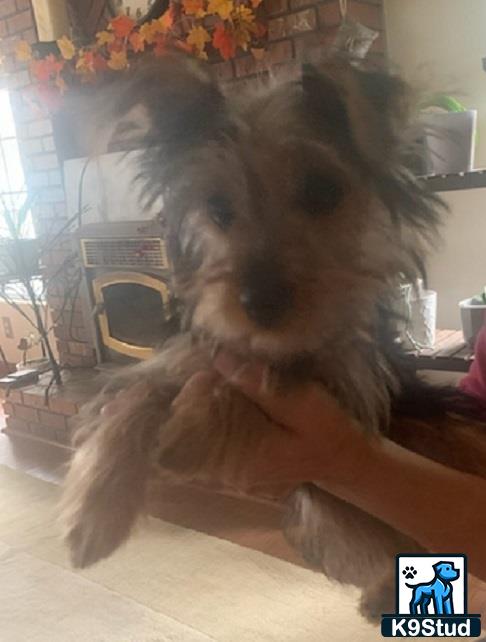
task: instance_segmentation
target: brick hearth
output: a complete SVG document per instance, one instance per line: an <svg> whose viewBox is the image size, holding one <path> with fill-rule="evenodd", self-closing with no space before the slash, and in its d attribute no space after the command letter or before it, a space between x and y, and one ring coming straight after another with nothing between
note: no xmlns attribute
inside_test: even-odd
<svg viewBox="0 0 486 642"><path fill-rule="evenodd" d="M68 375L62 389L52 386L47 396L46 393L50 380L49 372L43 375L37 384L11 390L3 393L3 408L5 415L5 433L53 443L69 448L75 418L81 406L90 398L89 385L93 380L93 371L89 369L81 369L72 372Z"/></svg>

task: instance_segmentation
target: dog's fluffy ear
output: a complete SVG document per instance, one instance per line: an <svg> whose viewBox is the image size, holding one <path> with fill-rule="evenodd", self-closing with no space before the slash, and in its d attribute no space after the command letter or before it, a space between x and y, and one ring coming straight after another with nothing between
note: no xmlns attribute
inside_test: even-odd
<svg viewBox="0 0 486 642"><path fill-rule="evenodd" d="M170 153L193 146L204 140L216 136L223 124L225 112L225 98L210 73L210 67L182 53L169 53L155 60L143 62L102 90L97 98L96 118L93 123L94 150L99 153L118 146L128 148L154 146L162 146Z"/></svg>
<svg viewBox="0 0 486 642"><path fill-rule="evenodd" d="M419 248L434 244L440 219L439 213L444 205L440 198L417 180L412 171L419 155L415 145L410 93L408 85L397 77L378 71L366 71L341 60L329 61L319 68L309 66L304 69L302 80L305 112L308 120L325 142L329 142L339 150L347 162L353 162L358 170L373 188L396 224L408 227L409 247L409 268L402 270L411 281L419 275L425 278L425 270Z"/></svg>
<svg viewBox="0 0 486 642"><path fill-rule="evenodd" d="M400 78L378 71L366 71L338 60L319 67L308 65L304 66L302 79L305 107L311 115L313 123L323 134L335 144L342 147L347 158L358 155L361 162L373 166L383 166L384 161L393 159L398 152L404 131L408 123L408 87Z"/></svg>

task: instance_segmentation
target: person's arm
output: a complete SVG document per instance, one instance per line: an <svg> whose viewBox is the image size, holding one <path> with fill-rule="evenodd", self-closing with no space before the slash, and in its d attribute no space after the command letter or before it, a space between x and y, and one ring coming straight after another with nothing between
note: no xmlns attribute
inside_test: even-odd
<svg viewBox="0 0 486 642"><path fill-rule="evenodd" d="M486 480L453 470L407 450L384 438L370 440L362 439L359 447L363 453L361 467L351 479L346 471L335 467L330 476L324 471L317 483L327 491L374 515L417 541L428 550L440 552L455 551L468 554L471 572L486 581Z"/></svg>
<svg viewBox="0 0 486 642"><path fill-rule="evenodd" d="M261 370L236 363L230 355L224 354L215 360L216 369L259 405L266 414L282 427L282 432L270 437L264 452L272 453L272 458L257 458L249 463L248 477L257 485L259 481L294 482L313 481L327 491L357 506L413 538L430 551L467 553L470 561L470 571L482 580L486 580L486 480L452 470L405 449L385 438L367 436L324 390L314 384L283 395L261 391Z"/></svg>

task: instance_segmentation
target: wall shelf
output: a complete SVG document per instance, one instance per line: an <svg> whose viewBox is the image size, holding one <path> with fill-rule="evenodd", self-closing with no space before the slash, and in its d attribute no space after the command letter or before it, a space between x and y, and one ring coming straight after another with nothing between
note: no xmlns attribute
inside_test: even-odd
<svg viewBox="0 0 486 642"><path fill-rule="evenodd" d="M423 176L419 179L424 181L429 189L436 192L465 190L482 188L486 188L486 169L479 169L468 172L451 174Z"/></svg>

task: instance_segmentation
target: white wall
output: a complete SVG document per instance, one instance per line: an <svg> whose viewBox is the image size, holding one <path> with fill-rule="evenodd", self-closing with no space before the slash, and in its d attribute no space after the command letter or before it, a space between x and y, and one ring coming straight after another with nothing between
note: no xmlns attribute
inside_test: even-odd
<svg viewBox="0 0 486 642"><path fill-rule="evenodd" d="M389 57L407 79L417 86L456 95L467 107L478 109L478 136L476 154L476 167L486 167L486 73L482 69L481 57L486 57L486 0L384 0ZM486 283L486 189L442 194L452 210L442 231L444 242L440 251L429 262L430 285L439 292L438 326L445 328L460 328L460 322L457 302L480 291Z"/></svg>

